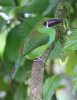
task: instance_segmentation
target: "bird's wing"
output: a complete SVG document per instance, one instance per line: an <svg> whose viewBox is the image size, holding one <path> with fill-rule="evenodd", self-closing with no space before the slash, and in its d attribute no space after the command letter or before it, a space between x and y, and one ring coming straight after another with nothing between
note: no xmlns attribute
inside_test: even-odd
<svg viewBox="0 0 77 100"><path fill-rule="evenodd" d="M24 42L23 55L29 54L32 50L47 43L49 39L49 35L46 33L42 33L37 30L33 30L27 37Z"/></svg>

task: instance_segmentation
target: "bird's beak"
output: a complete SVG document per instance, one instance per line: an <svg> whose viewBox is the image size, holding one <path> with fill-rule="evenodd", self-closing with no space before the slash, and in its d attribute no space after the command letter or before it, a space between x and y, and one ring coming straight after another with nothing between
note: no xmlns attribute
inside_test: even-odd
<svg viewBox="0 0 77 100"><path fill-rule="evenodd" d="M50 27L54 25L58 24L62 22L62 20L57 18L58 19L52 19L48 20L48 27Z"/></svg>
<svg viewBox="0 0 77 100"><path fill-rule="evenodd" d="M62 22L62 20L57 18L53 19L51 19L44 23L44 25L47 25L47 27L51 27Z"/></svg>

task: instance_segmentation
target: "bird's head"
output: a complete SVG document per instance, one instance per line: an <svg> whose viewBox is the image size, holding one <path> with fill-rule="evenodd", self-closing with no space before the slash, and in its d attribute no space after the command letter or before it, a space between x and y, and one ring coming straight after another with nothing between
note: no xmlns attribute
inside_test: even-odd
<svg viewBox="0 0 77 100"><path fill-rule="evenodd" d="M62 22L62 20L58 18L48 19L50 18L45 18L41 20L38 25L40 26L43 25L41 26L46 26L48 28L53 26Z"/></svg>
<svg viewBox="0 0 77 100"><path fill-rule="evenodd" d="M44 23L42 24L48 28L53 26L62 22L62 20L58 18L53 18L55 19L50 19L46 21L42 22Z"/></svg>
<svg viewBox="0 0 77 100"><path fill-rule="evenodd" d="M40 32L45 33L46 33L48 32L48 34L51 29L55 30L51 27L62 22L62 20L58 18L51 19L47 18L45 18L41 20L36 26Z"/></svg>

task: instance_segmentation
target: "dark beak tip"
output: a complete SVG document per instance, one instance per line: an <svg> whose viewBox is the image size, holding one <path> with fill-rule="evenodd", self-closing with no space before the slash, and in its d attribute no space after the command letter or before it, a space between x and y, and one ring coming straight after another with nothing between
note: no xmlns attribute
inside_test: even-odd
<svg viewBox="0 0 77 100"><path fill-rule="evenodd" d="M56 19L50 19L48 22L48 26L50 27L57 24L62 23L62 20L58 18L54 18Z"/></svg>
<svg viewBox="0 0 77 100"><path fill-rule="evenodd" d="M58 18L53 18L55 19L50 19L46 22L43 23L44 26L48 25L48 27L51 27L57 24L62 23L62 20Z"/></svg>

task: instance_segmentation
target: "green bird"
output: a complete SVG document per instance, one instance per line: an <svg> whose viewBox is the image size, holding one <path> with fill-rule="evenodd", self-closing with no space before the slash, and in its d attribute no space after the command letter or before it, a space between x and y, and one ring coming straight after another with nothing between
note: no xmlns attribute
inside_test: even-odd
<svg viewBox="0 0 77 100"><path fill-rule="evenodd" d="M51 26L53 26L62 22L61 20L57 18L53 19L46 18L44 19L43 19L39 22L37 24L34 29L30 32L22 44L20 50L19 56L16 62L12 71L10 79L13 80L18 69L21 63L22 59L22 58L26 56L26 58L34 60L32 59L34 59L41 56L49 47L55 39L56 34L55 29Z"/></svg>

